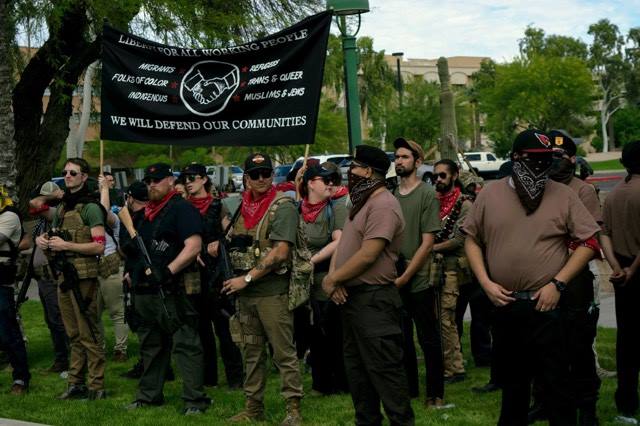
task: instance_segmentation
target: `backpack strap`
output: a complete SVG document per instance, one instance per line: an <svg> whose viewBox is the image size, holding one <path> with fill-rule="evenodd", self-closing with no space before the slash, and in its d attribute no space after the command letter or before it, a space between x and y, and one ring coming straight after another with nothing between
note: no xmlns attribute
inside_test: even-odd
<svg viewBox="0 0 640 426"><path fill-rule="evenodd" d="M291 197L279 191L276 196L270 205L267 211L258 224L256 231L256 243L260 244L268 239L267 236L267 232L273 216L275 216L278 207L282 204L286 202L296 203Z"/></svg>

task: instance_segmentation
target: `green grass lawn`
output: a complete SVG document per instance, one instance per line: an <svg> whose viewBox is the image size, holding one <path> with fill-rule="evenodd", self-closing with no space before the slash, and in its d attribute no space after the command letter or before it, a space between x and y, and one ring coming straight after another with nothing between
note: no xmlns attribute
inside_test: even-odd
<svg viewBox="0 0 640 426"><path fill-rule="evenodd" d="M66 382L57 375L45 372L52 362L50 338L42 314L40 302L30 301L23 305L22 314L29 341L28 351L32 377L30 393L23 397L16 397L7 393L11 380L10 371L0 371L0 417L32 421L54 425L128 425L164 425L195 424L219 425L226 424L225 420L243 407L243 395L241 391L227 391L224 385L218 388L208 388L207 393L215 402L204 416L184 418L181 414L180 379L165 386L165 405L158 408L147 408L133 412L127 412L122 408L133 400L137 382L118 377L134 364L137 351L137 340L133 335L130 340L129 352L132 357L128 363L122 364L107 362L106 385L108 399L96 402L78 401L59 401L54 398L66 388ZM455 408L444 410L425 410L420 398L413 401L417 425L443 424L454 425L491 425L496 423L499 410L499 393L484 395L474 394L469 388L488 382L488 368L475 368L470 357L468 337L465 330L464 349L467 365L468 379L464 382L447 386L445 398L448 402L455 404ZM350 398L345 395L328 397L308 397L303 400L302 411L306 425L352 425L355 419ZM279 424L283 417L284 403L279 394L279 377L273 372L269 380L265 404L268 424ZM598 338L598 349L601 365L609 370L614 368L615 330L600 328ZM613 399L615 380L608 379L603 382L599 406L600 424L610 424L616 414ZM109 357L113 341L113 334L107 317L105 316ZM311 382L310 373L305 373L304 384L306 390L310 389ZM424 365L421 361L421 380L424 386ZM220 377L225 377L221 370Z"/></svg>
<svg viewBox="0 0 640 426"><path fill-rule="evenodd" d="M589 162L594 171L613 170L624 170L624 168L618 159L611 160L596 162Z"/></svg>

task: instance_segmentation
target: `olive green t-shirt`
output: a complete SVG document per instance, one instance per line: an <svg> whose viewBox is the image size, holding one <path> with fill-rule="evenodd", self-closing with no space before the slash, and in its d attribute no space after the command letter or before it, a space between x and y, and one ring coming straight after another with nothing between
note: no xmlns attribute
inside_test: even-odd
<svg viewBox="0 0 640 426"><path fill-rule="evenodd" d="M299 218L297 210L294 203L285 201L278 206L272 221L268 225L266 236L273 242L280 241L285 241L289 243L292 249L296 241L297 230L297 226ZM274 272L270 272L269 274L251 283L239 293L243 296L250 297L258 297L280 295L288 292L289 282L289 272L279 275ZM270 214L268 209L265 214Z"/></svg>
<svg viewBox="0 0 640 426"><path fill-rule="evenodd" d="M104 226L104 216L101 209L97 204L93 203L89 203L84 205L80 212L80 215L82 219L84 224L90 228L98 226ZM53 227L57 227L61 219L59 216L59 211L57 211L53 221Z"/></svg>
<svg viewBox="0 0 640 426"><path fill-rule="evenodd" d="M422 234L429 233L435 233L440 231L439 204L434 189L423 182L422 182L408 194L404 195L400 194L399 187L393 192L398 200L401 207L405 222L404 236L400 251L408 263L412 258L419 247L422 243ZM424 290L429 287L429 276L431 260L431 255L425 264L412 278L409 284L411 292L418 292Z"/></svg>
<svg viewBox="0 0 640 426"><path fill-rule="evenodd" d="M304 223L305 235L306 233L308 247L312 254L315 254L332 241L332 235L333 231L342 229L344 225L347 215L346 202L345 196L340 199L331 201L321 212L313 223ZM330 257L328 259L315 267L314 278L314 287L311 291L315 300L329 300L321 287L322 281L328 272L328 265L330 262Z"/></svg>

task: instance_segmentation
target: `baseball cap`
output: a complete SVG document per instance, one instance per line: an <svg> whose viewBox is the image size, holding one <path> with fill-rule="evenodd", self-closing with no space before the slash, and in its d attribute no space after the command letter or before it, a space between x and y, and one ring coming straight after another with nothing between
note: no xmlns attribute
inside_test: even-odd
<svg viewBox="0 0 640 426"><path fill-rule="evenodd" d="M148 201L149 199L148 194L148 190L146 184L140 181L135 181L130 184L126 191L127 195L139 201Z"/></svg>
<svg viewBox="0 0 640 426"><path fill-rule="evenodd" d="M197 163L194 162L182 169L181 174L192 174L197 175L204 176L208 173L206 173L206 168L204 165Z"/></svg>
<svg viewBox="0 0 640 426"><path fill-rule="evenodd" d="M46 196L53 194L55 192L60 190L60 187L55 183L51 181L46 181L40 188L39 195Z"/></svg>
<svg viewBox="0 0 640 426"><path fill-rule="evenodd" d="M335 173L319 165L315 166L310 166L305 172L303 176L303 182L306 183L313 179L317 177L329 177Z"/></svg>
<svg viewBox="0 0 640 426"><path fill-rule="evenodd" d="M386 174L391 163L386 153L380 149L369 145L357 145L354 160L360 163L362 163L381 173Z"/></svg>
<svg viewBox="0 0 640 426"><path fill-rule="evenodd" d="M552 153L553 151L552 143L550 137L545 133L536 129L528 129L517 135L513 143L512 152L521 152L544 153Z"/></svg>
<svg viewBox="0 0 640 426"><path fill-rule="evenodd" d="M551 130L548 135L551 141L552 147L555 151L560 150L564 151L567 155L571 157L576 155L577 151L577 147L575 143L568 135L563 132L559 130Z"/></svg>
<svg viewBox="0 0 640 426"><path fill-rule="evenodd" d="M273 170L272 162L270 158L267 154L261 153L251 153L246 159L244 163L244 172L247 173L253 170L262 169L266 169Z"/></svg>
<svg viewBox="0 0 640 426"><path fill-rule="evenodd" d="M412 140L407 140L401 137L394 140L394 146L396 149L401 148L405 148L411 151L416 159L424 160L424 152L421 146L416 142Z"/></svg>
<svg viewBox="0 0 640 426"><path fill-rule="evenodd" d="M168 164L164 163L155 163L145 168L144 173L144 178L145 180L149 178L156 179L161 179L166 177L173 176L173 173L171 168Z"/></svg>

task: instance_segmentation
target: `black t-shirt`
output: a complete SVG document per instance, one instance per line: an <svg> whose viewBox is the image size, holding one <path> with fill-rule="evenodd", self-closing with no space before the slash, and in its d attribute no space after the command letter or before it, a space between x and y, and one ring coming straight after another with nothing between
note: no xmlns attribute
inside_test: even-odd
<svg viewBox="0 0 640 426"><path fill-rule="evenodd" d="M196 208L185 200L176 195L163 210L168 209L160 212L153 222L143 220L138 228L138 232L143 239L148 249L152 248L151 243L153 236L153 230L156 226L160 226L155 234L158 241L163 240L170 244L175 244L179 252L183 247L183 243L186 239L195 234L202 234L203 230L202 221L200 214ZM155 225L156 221L160 221L159 225Z"/></svg>

